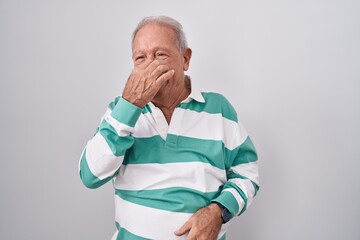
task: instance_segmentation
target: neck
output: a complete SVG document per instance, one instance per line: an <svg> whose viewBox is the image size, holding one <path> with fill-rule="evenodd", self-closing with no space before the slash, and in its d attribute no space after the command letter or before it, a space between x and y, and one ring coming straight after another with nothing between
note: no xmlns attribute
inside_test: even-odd
<svg viewBox="0 0 360 240"><path fill-rule="evenodd" d="M152 102L156 107L160 108L169 123L173 112L176 107L177 106L185 99L189 96L191 89L189 76L185 76L185 79L184 84L180 85L179 87L175 87L165 94L158 94L152 101Z"/></svg>

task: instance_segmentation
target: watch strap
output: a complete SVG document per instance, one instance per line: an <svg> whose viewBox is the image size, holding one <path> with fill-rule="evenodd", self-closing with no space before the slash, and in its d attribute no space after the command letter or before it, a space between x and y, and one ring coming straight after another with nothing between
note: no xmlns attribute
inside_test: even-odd
<svg viewBox="0 0 360 240"><path fill-rule="evenodd" d="M232 215L228 209L220 203L218 202L212 202L218 205L220 207L221 211L221 216L223 224L228 222L232 217Z"/></svg>

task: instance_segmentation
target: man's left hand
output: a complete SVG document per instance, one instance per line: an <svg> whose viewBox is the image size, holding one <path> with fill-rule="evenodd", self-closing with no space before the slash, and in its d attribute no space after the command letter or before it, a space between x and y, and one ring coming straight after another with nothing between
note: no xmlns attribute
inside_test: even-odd
<svg viewBox="0 0 360 240"><path fill-rule="evenodd" d="M213 203L208 206L200 209L179 229L175 231L175 235L180 236L189 231L189 234L186 240L216 240L220 231L222 224L221 211L220 207L216 204Z"/></svg>

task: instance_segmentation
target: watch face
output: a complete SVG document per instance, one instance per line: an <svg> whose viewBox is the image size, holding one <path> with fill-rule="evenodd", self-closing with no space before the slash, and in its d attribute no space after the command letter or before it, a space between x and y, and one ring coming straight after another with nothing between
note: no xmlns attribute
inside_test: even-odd
<svg viewBox="0 0 360 240"><path fill-rule="evenodd" d="M232 217L231 213L229 212L227 208L223 208L222 213L222 215L223 223L227 223Z"/></svg>

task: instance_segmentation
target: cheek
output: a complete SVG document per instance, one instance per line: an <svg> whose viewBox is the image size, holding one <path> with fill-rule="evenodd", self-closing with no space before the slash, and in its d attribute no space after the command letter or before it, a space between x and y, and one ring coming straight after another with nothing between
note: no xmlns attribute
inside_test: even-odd
<svg viewBox="0 0 360 240"><path fill-rule="evenodd" d="M174 57L176 58L172 58L168 59L167 64L169 64L170 67L176 70L183 70L184 64L184 62L181 57Z"/></svg>

